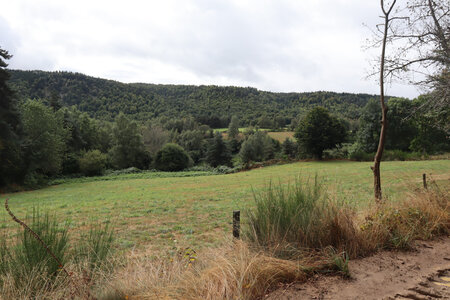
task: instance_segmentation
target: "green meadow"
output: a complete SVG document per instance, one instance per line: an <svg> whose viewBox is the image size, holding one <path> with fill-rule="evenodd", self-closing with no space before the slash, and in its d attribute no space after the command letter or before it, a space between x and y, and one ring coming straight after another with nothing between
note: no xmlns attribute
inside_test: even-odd
<svg viewBox="0 0 450 300"><path fill-rule="evenodd" d="M10 208L21 220L33 213L33 208L55 215L62 222L68 222L71 232L75 235L86 230L93 224L108 224L113 227L117 238L117 247L125 251L131 248L148 253L155 251L175 251L181 248L189 247L197 249L219 245L231 238L232 210L244 210L253 206L253 195L271 183L284 185L294 182L298 178L305 180L311 179L317 174L321 179L331 197L335 197L358 208L364 208L372 202L373 194L373 178L369 162L325 161L323 162L301 162L267 167L226 175L216 175L206 172L161 173L153 172L92 178L66 180L62 183L38 190L1 195L1 201L9 197ZM404 198L408 191L422 187L422 173L430 174L433 179L447 189L450 185L450 160L433 160L427 161L384 162L381 166L383 191L389 202ZM17 226L2 208L0 212L1 230L9 234L15 234Z"/></svg>

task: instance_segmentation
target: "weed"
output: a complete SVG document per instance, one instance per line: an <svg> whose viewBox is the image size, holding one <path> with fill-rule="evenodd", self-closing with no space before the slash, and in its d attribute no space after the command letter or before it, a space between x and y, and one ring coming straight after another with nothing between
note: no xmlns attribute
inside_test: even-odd
<svg viewBox="0 0 450 300"><path fill-rule="evenodd" d="M338 253L335 249L331 247L330 250L330 269L335 270L345 278L350 278L350 272L348 264L350 259L348 254L344 251L345 252Z"/></svg>

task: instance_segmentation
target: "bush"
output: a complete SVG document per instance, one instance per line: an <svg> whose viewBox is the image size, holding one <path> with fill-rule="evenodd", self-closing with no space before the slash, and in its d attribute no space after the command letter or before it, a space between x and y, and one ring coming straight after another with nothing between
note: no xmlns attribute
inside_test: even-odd
<svg viewBox="0 0 450 300"><path fill-rule="evenodd" d="M105 171L105 175L118 175L129 174L133 174L142 173L143 171L135 167L131 167L129 168L118 170L107 170Z"/></svg>
<svg viewBox="0 0 450 300"><path fill-rule="evenodd" d="M85 175L88 176L101 175L103 172L106 166L107 160L107 155L102 153L98 150L91 150L87 152L79 159L79 164L81 172Z"/></svg>
<svg viewBox="0 0 450 300"><path fill-rule="evenodd" d="M349 157L349 153L350 149L352 146L353 145L348 143L344 143L340 145L338 145L332 149L324 150L323 154L324 158L331 159L345 159Z"/></svg>
<svg viewBox="0 0 450 300"><path fill-rule="evenodd" d="M397 161L416 160L427 159L429 155L422 155L421 153L415 152L407 152L399 150L387 150L383 152L383 157L382 159L386 161Z"/></svg>
<svg viewBox="0 0 450 300"><path fill-rule="evenodd" d="M176 144L169 143L164 145L162 149L157 153L155 160L155 166L158 170L167 171L180 171L187 168L189 165L191 160L186 151L180 146Z"/></svg>
<svg viewBox="0 0 450 300"><path fill-rule="evenodd" d="M218 173L219 174L230 174L235 172L236 171L232 168L227 166L222 165L220 166L216 166L218 167L214 168L214 172Z"/></svg>
<svg viewBox="0 0 450 300"><path fill-rule="evenodd" d="M350 160L361 161L372 161L374 158L374 153L368 153L364 151L363 146L359 143L358 142L348 147L348 157Z"/></svg>
<svg viewBox="0 0 450 300"><path fill-rule="evenodd" d="M429 156L416 152L407 152L400 150L384 150L383 152L382 161L398 161L417 160L428 159ZM368 153L362 150L358 145L359 144L354 144L348 148L348 158L352 160L361 161L373 161L375 153ZM332 153L334 152L329 152Z"/></svg>

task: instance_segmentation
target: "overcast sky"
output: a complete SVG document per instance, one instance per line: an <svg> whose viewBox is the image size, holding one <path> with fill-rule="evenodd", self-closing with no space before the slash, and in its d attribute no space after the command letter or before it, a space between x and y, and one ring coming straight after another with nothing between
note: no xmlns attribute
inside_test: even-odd
<svg viewBox="0 0 450 300"><path fill-rule="evenodd" d="M370 52L363 50L364 40L370 36L370 31L362 23L371 27L380 22L379 2L363 0L254 0L169 0L153 1L45 0L13 0L3 4L0 11L0 46L15 56L8 62L11 69L67 70L124 82L166 83L175 84L204 84L250 86L265 90L284 92L329 91L379 94L375 78L365 79L371 68L369 62L380 51ZM387 94L412 98L420 94L414 87L397 84L388 87Z"/></svg>

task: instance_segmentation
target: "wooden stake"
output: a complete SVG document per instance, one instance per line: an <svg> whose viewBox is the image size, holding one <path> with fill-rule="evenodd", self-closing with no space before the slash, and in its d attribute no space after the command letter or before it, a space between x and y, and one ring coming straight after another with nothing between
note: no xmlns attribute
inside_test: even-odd
<svg viewBox="0 0 450 300"><path fill-rule="evenodd" d="M240 237L240 211L233 211L233 237L237 239L241 238Z"/></svg>
<svg viewBox="0 0 450 300"><path fill-rule="evenodd" d="M424 172L423 177L423 183L424 189L427 189L427 182L426 175Z"/></svg>

